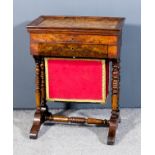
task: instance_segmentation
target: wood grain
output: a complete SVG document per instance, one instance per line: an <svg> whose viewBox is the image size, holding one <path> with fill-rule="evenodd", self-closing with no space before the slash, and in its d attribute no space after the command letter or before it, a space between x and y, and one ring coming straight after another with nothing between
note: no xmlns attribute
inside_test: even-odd
<svg viewBox="0 0 155 155"><path fill-rule="evenodd" d="M45 29L52 28L63 28L80 29L99 29L116 30L121 29L123 23L125 18L115 17L107 17L83 16L41 16L26 26L29 28L29 29L34 27L41 28L47 28Z"/></svg>
<svg viewBox="0 0 155 155"><path fill-rule="evenodd" d="M109 126L109 124L108 120L104 119L105 120L101 119L92 118L76 117L68 117L61 115L51 115L47 117L46 116L46 120L56 122L72 123L76 123L87 124L104 125Z"/></svg>
<svg viewBox="0 0 155 155"><path fill-rule="evenodd" d="M42 104L45 105L46 101L46 95L45 82L45 65L44 58L42 58L41 61L40 68L41 72L40 76L41 80L41 96Z"/></svg>
<svg viewBox="0 0 155 155"><path fill-rule="evenodd" d="M37 42L39 43L44 42L54 44L65 43L69 43L86 44L102 44L113 45L118 44L118 37L116 36L93 35L88 34L84 35L76 34L67 34L51 33L31 33L31 43L37 43Z"/></svg>
<svg viewBox="0 0 155 155"><path fill-rule="evenodd" d="M52 56L69 57L86 57L90 58L88 57L94 58L92 57L100 58L107 57L108 53L107 52L107 46L105 45L96 45L78 44L57 44L39 43L40 44L33 43L35 44L31 44L31 53L32 55L41 56Z"/></svg>
<svg viewBox="0 0 155 155"><path fill-rule="evenodd" d="M36 108L39 109L41 105L41 87L40 83L41 85L40 80L40 72L41 74L40 69L40 58L36 57L34 57L36 65L36 70L35 68L36 74L35 82L36 84L36 88L35 92L36 100Z"/></svg>
<svg viewBox="0 0 155 155"><path fill-rule="evenodd" d="M111 100L112 104L112 110L117 111L119 110L119 104L118 106L119 98L119 89L120 75L120 67L119 60L113 60L112 63L112 70L113 68L112 73L112 85L111 83L112 87L112 102Z"/></svg>

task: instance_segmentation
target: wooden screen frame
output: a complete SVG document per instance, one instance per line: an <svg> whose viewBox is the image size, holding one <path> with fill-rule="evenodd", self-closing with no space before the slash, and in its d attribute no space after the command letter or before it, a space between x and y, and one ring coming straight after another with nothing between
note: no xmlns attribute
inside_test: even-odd
<svg viewBox="0 0 155 155"><path fill-rule="evenodd" d="M83 59L75 58L77 59L67 58L56 58L46 57L44 58L45 62L45 72L46 88L46 100L49 101L62 101L77 102L82 102L99 103L104 104L106 103L106 99L108 95L106 96L106 80L103 79L106 79L106 62L103 58L102 60L96 59ZM50 98L49 95L49 87L48 72L48 60L57 60L55 59L60 60L81 60L88 61L86 60L91 61L101 61L102 63L102 98L101 100L85 99L72 99L56 98ZM104 91L105 93L103 93Z"/></svg>

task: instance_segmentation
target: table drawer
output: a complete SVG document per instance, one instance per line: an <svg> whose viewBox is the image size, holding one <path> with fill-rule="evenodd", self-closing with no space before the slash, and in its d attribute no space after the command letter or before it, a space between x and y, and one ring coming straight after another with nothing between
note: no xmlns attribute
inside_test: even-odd
<svg viewBox="0 0 155 155"><path fill-rule="evenodd" d="M43 33L38 34L32 33L31 34L31 42L40 42L57 43L71 43L88 44L106 44L110 45L110 44L114 45L112 44L117 44L118 42L118 37L116 36L107 36L97 35L93 35L87 34L89 35L83 34L59 34Z"/></svg>
<svg viewBox="0 0 155 155"><path fill-rule="evenodd" d="M97 45L79 44L59 44L41 43L35 43L31 44L31 53L34 55L47 56L51 56L68 57L80 57L101 58L106 58L108 53L107 50L108 49L107 45Z"/></svg>

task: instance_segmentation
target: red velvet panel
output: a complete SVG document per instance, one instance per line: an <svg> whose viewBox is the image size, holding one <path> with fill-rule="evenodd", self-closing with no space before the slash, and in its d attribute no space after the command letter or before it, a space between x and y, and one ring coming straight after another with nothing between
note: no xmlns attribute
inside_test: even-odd
<svg viewBox="0 0 155 155"><path fill-rule="evenodd" d="M103 95L104 93L107 95L108 91L107 90L108 82L106 85L106 92L104 92L103 93L102 84L102 80L106 80L106 77L108 80L108 74L104 75L105 79L101 79L103 78L102 72L104 66L106 71L108 71L109 65L103 66L102 66L103 64L101 60L90 60L70 59L48 59L47 62L47 66L48 78L47 76L48 82L48 95L49 99L53 99L75 100L80 100L84 101L91 100L96 101L103 100Z"/></svg>

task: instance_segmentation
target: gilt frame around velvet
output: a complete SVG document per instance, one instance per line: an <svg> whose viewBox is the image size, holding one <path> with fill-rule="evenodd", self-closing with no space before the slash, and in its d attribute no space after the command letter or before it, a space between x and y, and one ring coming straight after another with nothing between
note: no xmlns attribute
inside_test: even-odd
<svg viewBox="0 0 155 155"><path fill-rule="evenodd" d="M106 99L108 94L108 90L109 91L107 87L108 87L108 84L105 82L109 82L109 77L108 78L106 81L107 76L106 74L109 73L109 69L108 68L108 72L107 70L106 61L102 59L103 60L89 59L73 59L65 58L67 59L59 58L45 58L45 70L46 74L44 75L46 75L45 80L46 78L46 99L49 101L62 101L79 102L89 102L105 104L106 103ZM48 64L49 60L66 60L64 61L68 60L75 61L81 60L79 61L94 61L101 62L102 68L102 75L101 75L102 81L101 88L102 86L101 90L102 88L102 94L101 92L102 96L101 99L84 99L68 98L60 98L50 97L49 92L49 81ZM109 67L109 63L108 66ZM109 76L109 74L108 75Z"/></svg>

